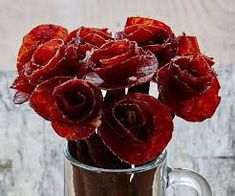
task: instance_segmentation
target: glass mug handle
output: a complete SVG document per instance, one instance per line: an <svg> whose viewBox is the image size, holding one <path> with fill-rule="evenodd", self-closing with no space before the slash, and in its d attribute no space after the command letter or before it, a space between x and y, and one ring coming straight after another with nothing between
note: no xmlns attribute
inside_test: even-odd
<svg viewBox="0 0 235 196"><path fill-rule="evenodd" d="M186 169L178 168L169 168L168 166L168 187L172 186L183 185L189 186L195 189L197 192L199 196L212 196L211 188L210 187L208 183L205 179L205 178L200 175L194 171Z"/></svg>

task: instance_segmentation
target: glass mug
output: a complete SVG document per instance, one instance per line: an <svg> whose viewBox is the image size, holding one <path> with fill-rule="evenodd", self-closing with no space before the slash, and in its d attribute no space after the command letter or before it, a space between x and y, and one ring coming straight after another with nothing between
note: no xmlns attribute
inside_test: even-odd
<svg viewBox="0 0 235 196"><path fill-rule="evenodd" d="M64 195L67 196L165 196L167 188L174 185L184 185L189 186L196 190L197 194L200 196L212 196L211 190L209 185L205 179L194 171L186 169L173 169L167 166L167 151L163 152L158 158L144 165L133 168L123 169L105 169L87 165L80 162L73 157L69 151L68 143L66 143L64 148L65 162L65 182Z"/></svg>

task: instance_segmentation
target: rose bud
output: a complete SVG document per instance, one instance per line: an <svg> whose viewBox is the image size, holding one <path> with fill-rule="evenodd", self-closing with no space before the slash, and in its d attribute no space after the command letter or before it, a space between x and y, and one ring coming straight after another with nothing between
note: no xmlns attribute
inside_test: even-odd
<svg viewBox="0 0 235 196"><path fill-rule="evenodd" d="M42 117L47 120L52 121L52 125L55 130L57 134L70 140L79 140L87 137L91 135L100 124L100 117L102 101L102 96L100 91L96 87L89 83L79 79L74 79L70 77L55 77L55 78L45 81L38 85L30 97L29 102L32 108Z"/></svg>
<svg viewBox="0 0 235 196"><path fill-rule="evenodd" d="M162 152L166 147L172 136L173 126L172 117L167 107L155 98L146 94L136 93L131 93L121 97L107 107L104 111L102 118L102 124L98 129L98 133L110 150L121 160L127 163L139 165L146 163L152 160L162 153Z"/></svg>
<svg viewBox="0 0 235 196"><path fill-rule="evenodd" d="M198 42L196 36L187 36L184 32L183 35L177 37L178 43L178 48L177 55L182 56L192 55L201 54L201 53ZM212 66L214 65L214 62L212 57L209 57L205 55L203 55L203 56L209 65Z"/></svg>
<svg viewBox="0 0 235 196"><path fill-rule="evenodd" d="M87 64L91 71L83 78L92 83L98 87L102 89L111 90L122 89L128 87L139 85L147 82L151 80L154 75L157 71L158 67L158 62L155 56L149 51L145 51L141 48L137 46L136 42L133 42L126 39L113 41L108 42L101 47L92 51L83 62Z"/></svg>
<svg viewBox="0 0 235 196"><path fill-rule="evenodd" d="M173 110L177 116L189 121L202 121L206 119L211 117L214 113L220 101L220 97L218 94L220 87L216 74L212 68L201 54L199 54L192 56L187 56L177 57L171 60L169 64L163 67L158 71L157 78L158 85L160 96L164 103L170 107Z"/></svg>
<svg viewBox="0 0 235 196"><path fill-rule="evenodd" d="M137 42L139 46L143 47L145 50L149 50L155 54L159 62L160 67L164 65L170 61L170 59L174 57L176 53L177 49L177 40L175 36L170 27L165 24L164 23L154 19L138 17L129 17L126 22L126 23L125 27L123 31L117 33L116 36L117 39L122 39L126 38L130 40L135 41Z"/></svg>

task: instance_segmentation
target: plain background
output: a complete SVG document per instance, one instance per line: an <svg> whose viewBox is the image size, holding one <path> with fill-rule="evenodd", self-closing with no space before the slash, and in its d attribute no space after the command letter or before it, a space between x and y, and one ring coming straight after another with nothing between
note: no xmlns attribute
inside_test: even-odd
<svg viewBox="0 0 235 196"><path fill-rule="evenodd" d="M15 70L15 65L16 55L21 42L21 38L31 29L38 24L47 23L52 23L61 25L71 30L82 25L86 26L107 27L111 30L121 29L127 16L137 15L155 18L162 20L171 26L178 35L183 31L188 33L197 35L200 41L203 50L215 57L219 65L223 62L223 64L228 64L228 62L235 62L234 58L235 54L235 50L227 50L225 47L235 46L234 32L235 34L235 5L234 0L39 0L0 0L0 70Z"/></svg>

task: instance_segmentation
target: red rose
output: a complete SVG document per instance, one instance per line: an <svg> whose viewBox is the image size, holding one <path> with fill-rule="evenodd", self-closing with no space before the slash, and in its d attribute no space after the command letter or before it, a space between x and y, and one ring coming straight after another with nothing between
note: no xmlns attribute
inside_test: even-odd
<svg viewBox="0 0 235 196"><path fill-rule="evenodd" d="M18 55L17 65L19 76L17 77L11 87L17 90L17 91L14 97L14 103L22 103L28 100L28 98L33 91L37 84L49 78L60 75L71 75L73 71L72 67L64 62L64 41L67 37L67 30L62 27L53 25L42 25L35 28L31 31L24 37L22 45Z"/></svg>
<svg viewBox="0 0 235 196"><path fill-rule="evenodd" d="M157 78L158 82L159 92L162 100L180 117L186 120L191 121L201 121L211 117L214 113L220 101L218 94L220 87L219 83L217 79L216 74L212 68L201 54L197 54L199 55L177 57L171 60L169 64L161 68L158 72Z"/></svg>
<svg viewBox="0 0 235 196"><path fill-rule="evenodd" d="M138 47L136 43L126 39L113 41L108 42L101 47L92 51L85 60L84 63L86 63L90 69L90 73L85 76L85 80L86 80L103 89L111 90L134 86L150 81L156 72L158 67L158 62L155 56L150 52L145 52L142 48Z"/></svg>
<svg viewBox="0 0 235 196"><path fill-rule="evenodd" d="M125 28L124 31L118 32L116 35L117 39L121 39L126 38L130 40L135 41L137 42L139 46L143 47L145 50L149 50L155 54L159 62L159 65L162 66L166 64L169 60L175 56L177 49L177 40L174 34L170 28L170 27L163 23L159 21L153 19L138 17L129 17L126 22Z"/></svg>
<svg viewBox="0 0 235 196"><path fill-rule="evenodd" d="M101 110L102 98L101 92L93 85L82 80L77 79L73 79L70 77L55 77L55 78L45 81L38 85L30 97L29 102L31 106L39 115L48 120L52 121L52 125L55 130L57 134L70 140L75 140L82 139L91 135L98 126L99 126L100 122L99 118Z"/></svg>
<svg viewBox="0 0 235 196"><path fill-rule="evenodd" d="M98 133L105 143L117 157L127 163L134 164L143 164L156 158L164 149L170 140L172 135L173 125L172 118L166 106L152 96L139 93L131 93L118 99L112 104L105 109L102 119L102 123L98 130Z"/></svg>

